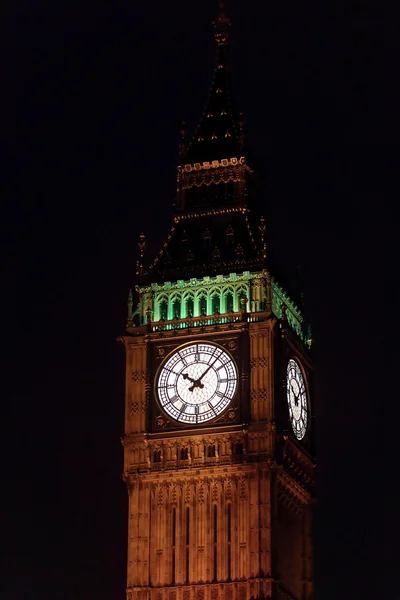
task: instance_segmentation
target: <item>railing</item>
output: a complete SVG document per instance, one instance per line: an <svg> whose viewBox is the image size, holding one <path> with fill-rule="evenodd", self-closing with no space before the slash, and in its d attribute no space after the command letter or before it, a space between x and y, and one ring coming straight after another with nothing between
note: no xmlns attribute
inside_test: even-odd
<svg viewBox="0 0 400 600"><path fill-rule="evenodd" d="M257 322L265 320L271 314L263 311L255 313L232 312L221 315L220 314L210 315L203 315L196 317L189 317L181 319L177 318L170 320L162 320L155 322L150 322L151 332L174 330L186 328L193 328L243 322Z"/></svg>

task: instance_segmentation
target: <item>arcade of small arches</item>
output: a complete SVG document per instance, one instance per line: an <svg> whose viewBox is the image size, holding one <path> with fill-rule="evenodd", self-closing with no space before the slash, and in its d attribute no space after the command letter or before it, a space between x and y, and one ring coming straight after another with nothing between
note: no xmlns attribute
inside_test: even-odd
<svg viewBox="0 0 400 600"><path fill-rule="evenodd" d="M211 289L201 288L197 290L193 290L166 292L161 292L156 294L153 301L153 321L163 320L180 319L192 317L240 312L242 301L245 299L247 311L252 311L265 310L261 299L250 301L250 294L249 285L243 284L235 287L231 285L219 286L212 287Z"/></svg>
<svg viewBox="0 0 400 600"><path fill-rule="evenodd" d="M146 287L136 287L140 299L134 312L133 309L133 297L131 292L128 304L128 323L133 327L144 325L150 321L163 324L172 328L189 326L189 322L194 326L198 326L203 316L213 318L217 315L226 315L220 318L229 318L229 314L246 313L255 313L272 310L278 319L282 318L282 305L286 306L286 317L289 324L303 342L311 346L311 332L303 332L303 318L300 311L294 304L278 283L265 272L255 273L245 272L239 275L233 273L228 276L219 275L214 278L204 277L203 280L193 279L187 281L167 282L161 285L156 284Z"/></svg>

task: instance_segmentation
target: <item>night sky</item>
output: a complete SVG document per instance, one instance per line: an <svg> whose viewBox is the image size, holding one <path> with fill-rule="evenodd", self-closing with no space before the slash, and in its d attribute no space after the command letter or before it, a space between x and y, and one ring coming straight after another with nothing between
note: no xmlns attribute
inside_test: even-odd
<svg viewBox="0 0 400 600"><path fill-rule="evenodd" d="M134 282L137 237L143 229L148 239L147 256L150 260L168 233L174 200L179 127L182 118L193 128L200 118L211 82L215 52L211 23L216 13L216 0L159 2L62 1L20 3L18 16L10 9L6 48L17 57L18 68L10 68L10 102L3 114L3 144L8 158L18 154L15 170L2 167L13 191L2 212L2 339L5 351L2 397L2 507L0 599L10 600L124 600L128 495L121 479L123 466L124 350L115 340L124 330L128 290ZM304 291L305 311L313 325L318 454L318 504L315 540L316 570L316 600L397 600L400 596L396 576L395 535L383 537L384 520L391 529L397 508L391 483L384 482L385 464L381 450L398 436L398 411L382 425L387 386L398 399L400 393L385 374L398 345L386 340L396 318L399 300L395 263L397 222L382 192L381 166L392 161L395 148L382 132L381 119L395 104L389 92L382 101L376 90L392 68L376 50L375 38L384 38L390 50L390 27L360 3L230 1L230 61L238 109L244 112L247 143L258 162L263 179L269 250L279 265L282 281Z"/></svg>

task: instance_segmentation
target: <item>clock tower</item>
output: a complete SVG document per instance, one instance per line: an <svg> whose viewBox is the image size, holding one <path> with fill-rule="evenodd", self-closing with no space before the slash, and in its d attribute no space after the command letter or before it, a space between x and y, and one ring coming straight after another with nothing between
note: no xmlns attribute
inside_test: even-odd
<svg viewBox="0 0 400 600"><path fill-rule="evenodd" d="M312 527L315 479L311 341L305 330L302 313L278 282L269 266L265 222L260 210L261 202L256 170L247 155L241 123L234 110L226 58L229 22L222 5L215 25L216 67L206 107L193 138L188 142L182 132L172 224L156 258L147 268L144 264L145 238L140 236L136 289L129 294L127 328L122 340L126 349L124 476L129 493L127 600L247 600L259 598L309 600L313 598Z"/></svg>

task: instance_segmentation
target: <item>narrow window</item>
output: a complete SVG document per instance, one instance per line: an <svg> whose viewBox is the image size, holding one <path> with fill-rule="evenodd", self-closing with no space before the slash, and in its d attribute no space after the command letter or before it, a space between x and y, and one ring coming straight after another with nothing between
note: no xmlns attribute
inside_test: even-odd
<svg viewBox="0 0 400 600"><path fill-rule="evenodd" d="M173 318L179 319L181 316L181 303L180 299L175 299L173 305Z"/></svg>
<svg viewBox="0 0 400 600"><path fill-rule="evenodd" d="M234 298L232 292L228 292L226 296L226 311L229 312L233 312L234 308Z"/></svg>
<svg viewBox="0 0 400 600"><path fill-rule="evenodd" d="M210 445L212 446L208 446L207 455L210 458L215 457L215 445Z"/></svg>
<svg viewBox="0 0 400 600"><path fill-rule="evenodd" d="M173 508L172 513L172 546L175 547L176 541L176 508Z"/></svg>
<svg viewBox="0 0 400 600"><path fill-rule="evenodd" d="M189 298L187 301L187 316L189 317L193 317L194 311L194 302L193 298Z"/></svg>
<svg viewBox="0 0 400 600"><path fill-rule="evenodd" d="M160 319L165 320L167 319L168 309L168 305L167 300L162 300L162 302L160 304Z"/></svg>
<svg viewBox="0 0 400 600"><path fill-rule="evenodd" d="M175 584L175 556L176 534L176 508L173 508L172 513L172 551L171 572L172 570L171 577L171 584Z"/></svg>
<svg viewBox="0 0 400 600"><path fill-rule="evenodd" d="M220 299L218 295L214 295L212 299L212 314L216 314L220 312Z"/></svg>
<svg viewBox="0 0 400 600"><path fill-rule="evenodd" d="M238 441L235 445L235 454L238 455L243 455L243 443L239 442Z"/></svg>
<svg viewBox="0 0 400 600"><path fill-rule="evenodd" d="M155 450L153 454L153 461L154 463L158 463L161 462L161 451L159 450Z"/></svg>
<svg viewBox="0 0 400 600"><path fill-rule="evenodd" d="M189 562L190 558L189 551L189 544L190 538L189 534L190 518L190 510L188 506L186 509L186 583L190 582L189 581Z"/></svg>
<svg viewBox="0 0 400 600"><path fill-rule="evenodd" d="M188 458L188 448L181 448L180 452L180 456L181 460L187 460Z"/></svg>
<svg viewBox="0 0 400 600"><path fill-rule="evenodd" d="M227 565L228 569L227 576L228 580L231 580L231 505L229 502L228 506L227 521L228 544L228 553L227 560L228 558Z"/></svg>
<svg viewBox="0 0 400 600"><path fill-rule="evenodd" d="M213 555L213 581L217 581L217 507L218 506L214 505L213 524L214 534Z"/></svg>
<svg viewBox="0 0 400 600"><path fill-rule="evenodd" d="M202 315L206 315L207 313L207 300L204 296L200 298L200 314Z"/></svg>

